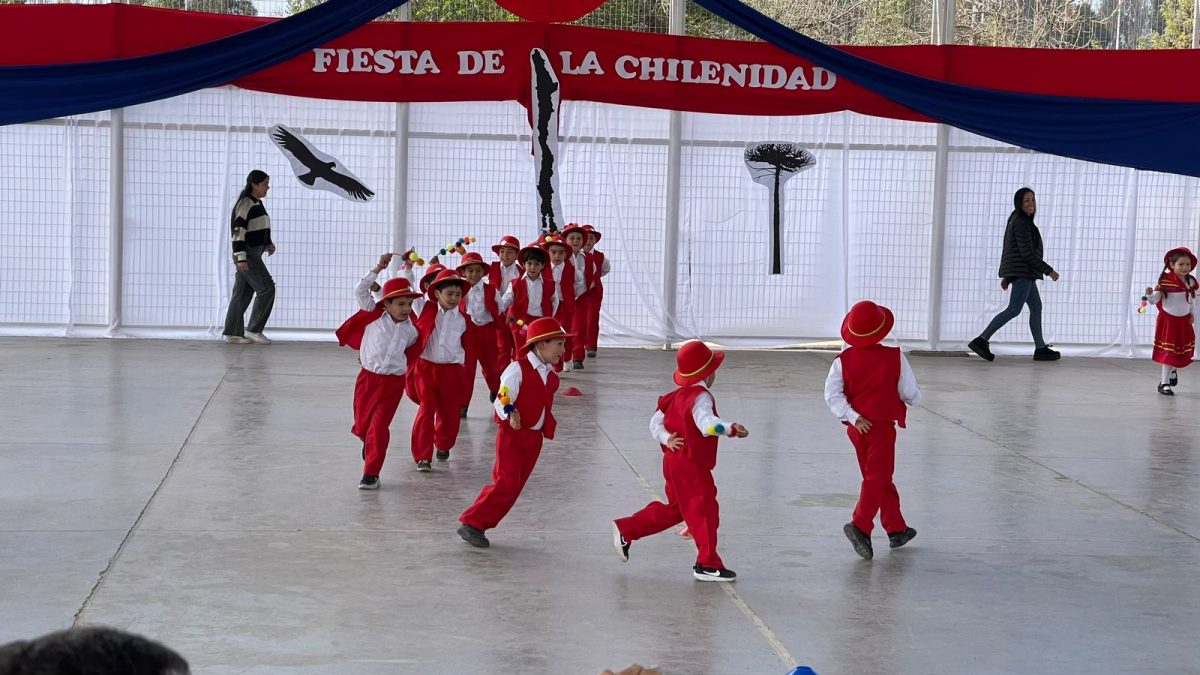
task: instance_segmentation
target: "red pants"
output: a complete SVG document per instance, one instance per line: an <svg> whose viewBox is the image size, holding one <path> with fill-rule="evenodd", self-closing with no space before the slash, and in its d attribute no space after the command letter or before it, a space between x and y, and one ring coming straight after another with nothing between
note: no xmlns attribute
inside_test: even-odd
<svg viewBox="0 0 1200 675"><path fill-rule="evenodd" d="M438 450L449 451L455 444L460 426L460 410L466 399L463 393L463 364L435 364L422 359L414 383L419 405L411 434L411 450L414 461L432 461L435 445Z"/></svg>
<svg viewBox="0 0 1200 675"><path fill-rule="evenodd" d="M570 331L570 327L573 326L575 311L562 309L560 304L560 311L554 316L564 328L564 329ZM566 338L565 341L563 357L559 362L553 364L553 368L556 373L561 373L563 370L563 362L570 359L573 347L573 338Z"/></svg>
<svg viewBox="0 0 1200 675"><path fill-rule="evenodd" d="M503 370L514 360L516 351L515 340L513 332L506 325L503 327L498 327L496 331L496 338L498 354L497 363L498 373L503 373Z"/></svg>
<svg viewBox="0 0 1200 675"><path fill-rule="evenodd" d="M505 517L517 500L530 476L539 457L543 442L542 432L523 428L514 432L506 423L502 423L497 430L495 449L496 454L491 483L484 487L471 507L464 511L459 520L464 524L482 530L492 529Z"/></svg>
<svg viewBox="0 0 1200 675"><path fill-rule="evenodd" d="M586 292L575 300L575 310L573 314L573 324L567 329L575 334L574 338L567 340L571 350L565 353L564 358L581 362L585 357L586 340L588 333L587 323L591 314L592 292Z"/></svg>
<svg viewBox="0 0 1200 675"><path fill-rule="evenodd" d="M598 342L601 306L603 299L603 288L597 288L589 291L587 295L589 296L588 308L586 321L585 342L586 349L592 351L596 351Z"/></svg>
<svg viewBox="0 0 1200 675"><path fill-rule="evenodd" d="M696 562L704 567L721 569L725 566L716 552L719 521L719 505L716 499L717 490L710 471L678 452L666 451L663 457L663 469L667 504L655 500L633 515L616 521L617 526L623 537L630 542L661 532L682 522L686 522L698 552Z"/></svg>
<svg viewBox="0 0 1200 675"><path fill-rule="evenodd" d="M406 380L405 375L381 375L362 369L356 381L353 402L354 423L350 432L363 442L364 476L378 476L385 459L390 439L390 426L404 393Z"/></svg>
<svg viewBox="0 0 1200 675"><path fill-rule="evenodd" d="M848 426L847 434L855 448L861 473L863 477L859 499L853 512L852 524L866 534L872 533L874 516L879 513L881 524L887 533L903 532L907 527L901 512L898 492L893 482L895 455L896 427L892 422L876 422L866 434L861 433L852 425Z"/></svg>
<svg viewBox="0 0 1200 675"><path fill-rule="evenodd" d="M464 373L464 381L466 400L463 405L468 405L473 391L476 368L481 369L489 392L496 392L499 387L500 374L505 366L500 366L500 341L501 333L508 334L508 331L499 331L495 324L488 324L484 326L472 326L468 332L468 337Z"/></svg>

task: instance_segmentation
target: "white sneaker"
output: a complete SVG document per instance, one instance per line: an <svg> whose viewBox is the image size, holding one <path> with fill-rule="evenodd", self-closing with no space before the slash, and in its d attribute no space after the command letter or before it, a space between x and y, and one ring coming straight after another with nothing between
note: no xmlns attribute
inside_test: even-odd
<svg viewBox="0 0 1200 675"><path fill-rule="evenodd" d="M252 342L260 344L272 344L271 340L261 333L257 333L249 331L245 331L245 338Z"/></svg>
<svg viewBox="0 0 1200 675"><path fill-rule="evenodd" d="M621 562L628 562L628 552L630 547L630 543L625 541L615 521L611 523L613 548Z"/></svg>
<svg viewBox="0 0 1200 675"><path fill-rule="evenodd" d="M573 371L574 367L573 362L569 360L564 360L563 364L563 368L564 372L568 372Z"/></svg>
<svg viewBox="0 0 1200 675"><path fill-rule="evenodd" d="M251 342L248 338L241 336L224 336L224 342L232 344L247 344Z"/></svg>

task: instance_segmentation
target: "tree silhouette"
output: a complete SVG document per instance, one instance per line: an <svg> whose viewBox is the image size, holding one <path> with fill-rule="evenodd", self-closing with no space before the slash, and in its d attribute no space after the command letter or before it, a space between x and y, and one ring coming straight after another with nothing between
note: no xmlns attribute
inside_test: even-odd
<svg viewBox="0 0 1200 675"><path fill-rule="evenodd" d="M749 145L745 151L744 158L751 176L755 182L765 186L771 191L772 209L770 274L782 274L781 248L782 192L784 184L793 176L816 165L815 155L796 144L779 142L764 142Z"/></svg>

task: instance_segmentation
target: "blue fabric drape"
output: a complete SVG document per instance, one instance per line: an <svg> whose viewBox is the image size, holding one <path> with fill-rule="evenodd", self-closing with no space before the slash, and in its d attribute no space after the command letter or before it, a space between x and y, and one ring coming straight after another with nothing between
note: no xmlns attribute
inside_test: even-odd
<svg viewBox="0 0 1200 675"><path fill-rule="evenodd" d="M827 69L875 93L939 121L990 138L1036 151L1107 164L1200 177L1200 104L1039 95L978 88L934 80L886 67L827 45L797 33L736 0L694 0L698 5L776 46Z"/></svg>
<svg viewBox="0 0 1200 675"><path fill-rule="evenodd" d="M339 37L404 4L408 0L329 0L293 16L225 38L183 49L140 57L70 64L0 67L0 125L11 124L129 106L179 95L204 88L225 84L246 75L278 64Z"/></svg>

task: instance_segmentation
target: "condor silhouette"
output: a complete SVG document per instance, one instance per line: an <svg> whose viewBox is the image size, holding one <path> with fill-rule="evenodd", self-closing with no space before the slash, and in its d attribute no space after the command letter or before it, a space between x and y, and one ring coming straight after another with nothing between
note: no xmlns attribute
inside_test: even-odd
<svg viewBox="0 0 1200 675"><path fill-rule="evenodd" d="M370 201L375 193L368 188L336 159L315 148L307 139L283 125L277 124L270 129L271 139L289 160L298 179L306 186L331 192L349 200L363 202Z"/></svg>

